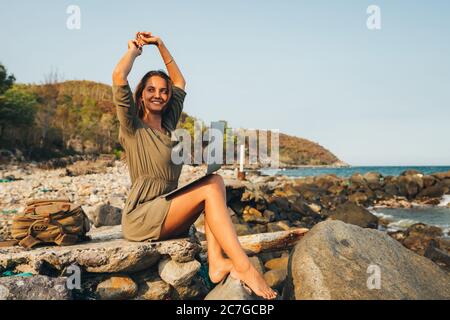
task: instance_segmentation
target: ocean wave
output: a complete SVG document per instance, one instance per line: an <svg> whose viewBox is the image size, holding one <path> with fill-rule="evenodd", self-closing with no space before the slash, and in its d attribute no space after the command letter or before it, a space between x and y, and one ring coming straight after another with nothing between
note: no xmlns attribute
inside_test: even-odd
<svg viewBox="0 0 450 320"><path fill-rule="evenodd" d="M443 195L439 204L437 205L440 206L447 206L450 202L450 195Z"/></svg>
<svg viewBox="0 0 450 320"><path fill-rule="evenodd" d="M405 230L412 225L419 222L420 221L418 221L411 219L400 219L402 220L395 221L387 225L387 228L392 230L395 231Z"/></svg>
<svg viewBox="0 0 450 320"><path fill-rule="evenodd" d="M388 214L382 212L378 210L372 209L368 209L369 213L370 212L379 218L380 218L388 220L393 220L396 218L392 215Z"/></svg>

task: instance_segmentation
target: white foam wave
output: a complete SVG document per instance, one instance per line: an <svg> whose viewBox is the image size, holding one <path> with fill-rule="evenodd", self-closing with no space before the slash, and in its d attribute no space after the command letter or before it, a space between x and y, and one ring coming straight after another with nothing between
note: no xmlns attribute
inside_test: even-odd
<svg viewBox="0 0 450 320"><path fill-rule="evenodd" d="M393 230L397 231L400 230L405 230L412 225L416 223L418 223L418 221L411 219L402 219L388 224L387 228Z"/></svg>
<svg viewBox="0 0 450 320"><path fill-rule="evenodd" d="M443 195L439 204L437 205L440 206L447 206L450 202L450 195Z"/></svg>
<svg viewBox="0 0 450 320"><path fill-rule="evenodd" d="M372 210L367 210L379 218L382 218L388 220L393 220L395 219L394 216L393 216L389 214L384 213L378 210L376 210L370 209Z"/></svg>

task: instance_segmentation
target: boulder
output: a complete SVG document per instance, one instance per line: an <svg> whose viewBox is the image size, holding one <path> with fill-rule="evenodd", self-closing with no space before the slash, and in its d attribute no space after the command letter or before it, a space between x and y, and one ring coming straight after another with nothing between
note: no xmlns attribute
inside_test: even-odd
<svg viewBox="0 0 450 320"><path fill-rule="evenodd" d="M446 179L450 179L450 170L446 172L444 172L436 173L431 176L433 176L438 179L441 180Z"/></svg>
<svg viewBox="0 0 450 320"><path fill-rule="evenodd" d="M178 300L183 300L202 299L208 294L208 290L207 286L202 278L198 274L192 278L190 282L185 284L180 285L173 288L172 298Z"/></svg>
<svg viewBox="0 0 450 320"><path fill-rule="evenodd" d="M382 176L380 173L374 172L368 172L363 175L364 180L367 182L368 187L372 190L376 190L381 188L382 187L381 180Z"/></svg>
<svg viewBox="0 0 450 320"><path fill-rule="evenodd" d="M407 249L386 234L378 230L366 229L339 221L326 221L318 224L299 242L291 253L289 261L288 274L283 293L284 299L425 299L450 299L450 275L431 261Z"/></svg>
<svg viewBox="0 0 450 320"><path fill-rule="evenodd" d="M276 290L281 292L286 278L287 273L287 269L273 269L275 270L270 270L263 275L264 278L268 285L272 288Z"/></svg>
<svg viewBox="0 0 450 320"><path fill-rule="evenodd" d="M404 240L403 238L402 244L409 249L421 255L424 255L425 251L429 245L432 240L442 236L442 230L438 227L426 225L422 223L417 223L412 225L406 230L406 235Z"/></svg>
<svg viewBox="0 0 450 320"><path fill-rule="evenodd" d="M158 268L159 276L167 283L175 287L179 286L186 285L192 280L195 275L200 269L201 265L198 261L194 260L184 263L177 262L170 259L165 259L159 262Z"/></svg>
<svg viewBox="0 0 450 320"><path fill-rule="evenodd" d="M130 277L126 276L114 276L105 280L98 284L96 291L98 297L102 300L123 300L132 299L137 293L138 288L136 284Z"/></svg>
<svg viewBox="0 0 450 320"><path fill-rule="evenodd" d="M280 220L282 221L272 222L267 224L267 232L286 231L290 229L289 222L288 220Z"/></svg>
<svg viewBox="0 0 450 320"><path fill-rule="evenodd" d="M0 248L0 273L4 270L21 270L28 269L37 274L41 274L50 269L52 273L59 274L67 267L73 264L78 265L88 272L101 273L126 272L135 272L147 269L157 263L162 255L169 255L174 261L185 262L193 260L195 255L202 249L199 245L188 238L154 242L132 242L122 239L121 226L110 227L94 228L88 233L93 240L70 246L50 246L38 247L32 250L26 250L20 246Z"/></svg>
<svg viewBox="0 0 450 320"><path fill-rule="evenodd" d="M437 183L429 187L422 190L417 194L417 198L439 198L443 196L450 189L443 184L444 183L438 182Z"/></svg>
<svg viewBox="0 0 450 320"><path fill-rule="evenodd" d="M278 269L287 270L289 256L286 255L279 258L275 258L267 261L264 266L268 269L270 270L274 270Z"/></svg>
<svg viewBox="0 0 450 320"><path fill-rule="evenodd" d="M377 228L378 224L378 218L363 207L358 205L351 202L348 202L338 206L335 211L327 212L328 219L334 220L338 220L365 228Z"/></svg>
<svg viewBox="0 0 450 320"><path fill-rule="evenodd" d="M246 206L243 212L243 218L246 223L251 222L263 224L270 222L268 217L264 216L261 212L254 208L249 206Z"/></svg>
<svg viewBox="0 0 450 320"><path fill-rule="evenodd" d="M158 274L155 270L150 270L145 272L135 277L138 284L138 292L135 300L164 300L170 297L172 287L161 279Z"/></svg>
<svg viewBox="0 0 450 320"><path fill-rule="evenodd" d="M368 198L367 194L363 192L357 192L348 196L348 200L354 203L359 204L363 204L367 202Z"/></svg>
<svg viewBox="0 0 450 320"><path fill-rule="evenodd" d="M115 207L105 204L97 206L94 212L92 217L93 221L95 227L106 226L113 226L121 224L122 212L120 208Z"/></svg>
<svg viewBox="0 0 450 320"><path fill-rule="evenodd" d="M247 224L235 223L234 224L234 225L236 232L238 236L248 235L252 233L250 229Z"/></svg>
<svg viewBox="0 0 450 320"><path fill-rule="evenodd" d="M37 276L26 277L16 276L4 277L0 278L0 300L72 300L72 295L71 291L67 289L66 282L67 278L63 277L53 278L41 275L35 275Z"/></svg>
<svg viewBox="0 0 450 320"><path fill-rule="evenodd" d="M212 290L209 293L204 300L258 300L258 298L253 294L251 290L238 279L236 279L228 275Z"/></svg>

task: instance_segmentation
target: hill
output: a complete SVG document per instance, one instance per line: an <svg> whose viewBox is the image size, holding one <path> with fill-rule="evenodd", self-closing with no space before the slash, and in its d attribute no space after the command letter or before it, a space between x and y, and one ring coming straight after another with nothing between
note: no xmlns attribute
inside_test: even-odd
<svg viewBox="0 0 450 320"><path fill-rule="evenodd" d="M33 103L34 120L31 125L24 127L20 125L12 126L4 125L0 139L0 148L18 148L25 151L26 158L43 158L61 155L73 152L90 153L100 152L109 153L121 149L117 139L118 133L118 124L112 99L112 91L110 85L89 81L71 81L55 82L39 85L29 84L14 84L10 90L15 90L29 96ZM332 165L339 164L340 160L328 150L316 143L302 138L287 135L280 133L280 160L283 165L291 166L302 165ZM193 133L193 124L196 119L184 112L179 122L179 127L188 129Z"/></svg>

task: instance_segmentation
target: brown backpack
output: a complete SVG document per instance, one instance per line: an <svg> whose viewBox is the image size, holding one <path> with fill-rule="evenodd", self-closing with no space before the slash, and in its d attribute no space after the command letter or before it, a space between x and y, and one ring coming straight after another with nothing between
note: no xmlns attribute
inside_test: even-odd
<svg viewBox="0 0 450 320"><path fill-rule="evenodd" d="M22 246L26 248L31 248L36 245L43 243L48 244L53 243L61 246L74 244L81 241L89 239L86 235L90 228L90 223L88 218L80 206L73 205L68 199L41 199L39 200L33 200L26 203L27 206L22 214L17 215L13 219L11 233L12 237Z"/></svg>

